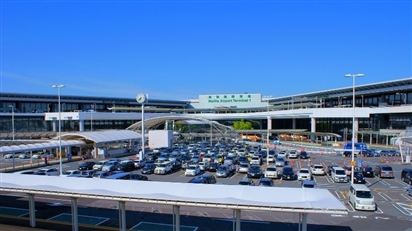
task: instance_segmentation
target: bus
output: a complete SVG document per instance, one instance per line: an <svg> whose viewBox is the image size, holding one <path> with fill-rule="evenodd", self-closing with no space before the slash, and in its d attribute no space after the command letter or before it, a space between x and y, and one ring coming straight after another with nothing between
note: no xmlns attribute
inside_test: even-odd
<svg viewBox="0 0 412 231"><path fill-rule="evenodd" d="M355 145L355 150L358 151L364 151L368 149L367 145L365 143L361 142L355 142L354 147ZM343 149L346 150L352 150L352 142L346 142L345 144L344 142L344 145Z"/></svg>

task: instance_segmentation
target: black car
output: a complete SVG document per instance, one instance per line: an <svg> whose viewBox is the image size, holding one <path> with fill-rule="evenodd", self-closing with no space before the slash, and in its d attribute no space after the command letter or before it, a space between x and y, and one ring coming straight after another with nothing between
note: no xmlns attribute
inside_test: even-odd
<svg viewBox="0 0 412 231"><path fill-rule="evenodd" d="M258 165L251 165L249 168L249 170L247 174L248 178L261 178L263 174L261 167Z"/></svg>
<svg viewBox="0 0 412 231"><path fill-rule="evenodd" d="M239 183L237 184L242 185L254 186L256 184L251 180L253 179L247 178L242 178L239 182Z"/></svg>
<svg viewBox="0 0 412 231"><path fill-rule="evenodd" d="M209 166L208 171L211 172L216 172L216 171L219 166L219 164L217 163L210 163Z"/></svg>
<svg viewBox="0 0 412 231"><path fill-rule="evenodd" d="M153 174L154 172L154 168L155 170L156 166L155 164L146 164L145 167L142 168L141 171L142 174Z"/></svg>
<svg viewBox="0 0 412 231"><path fill-rule="evenodd" d="M271 178L261 178L259 182L258 186L273 187L274 186L273 182Z"/></svg>
<svg viewBox="0 0 412 231"><path fill-rule="evenodd" d="M282 179L285 180L294 180L295 178L295 174L293 168L288 166L285 166L283 169L282 175Z"/></svg>
<svg viewBox="0 0 412 231"><path fill-rule="evenodd" d="M364 177L374 177L374 169L370 166L366 166L362 168L362 173Z"/></svg>
<svg viewBox="0 0 412 231"><path fill-rule="evenodd" d="M199 176L198 177L206 180L207 184L216 184L217 181L216 180L215 176L210 174L205 174L207 173L203 174Z"/></svg>
<svg viewBox="0 0 412 231"><path fill-rule="evenodd" d="M404 168L401 172L401 181L405 182L411 185L412 185L412 169L408 168Z"/></svg>
<svg viewBox="0 0 412 231"><path fill-rule="evenodd" d="M301 151L299 155L299 158L302 159L309 159L309 155L308 154L306 151Z"/></svg>
<svg viewBox="0 0 412 231"><path fill-rule="evenodd" d="M203 184L208 184L206 179L198 177L194 177L196 178L192 178L188 183Z"/></svg>
<svg viewBox="0 0 412 231"><path fill-rule="evenodd" d="M131 160L129 161L121 161L118 167L117 166L117 170L126 172L131 171L133 171L135 168L135 163Z"/></svg>
<svg viewBox="0 0 412 231"><path fill-rule="evenodd" d="M93 161L88 161L86 162L80 163L78 167L78 170L82 171L87 170L93 170L93 166L97 163Z"/></svg>
<svg viewBox="0 0 412 231"><path fill-rule="evenodd" d="M174 161L172 161L172 171L177 171L182 169L182 163L180 161L176 160Z"/></svg>
<svg viewBox="0 0 412 231"><path fill-rule="evenodd" d="M332 164L328 166L327 167L327 173L330 177L331 174L331 170L332 172L333 167L338 167L340 166L336 164Z"/></svg>
<svg viewBox="0 0 412 231"><path fill-rule="evenodd" d="M148 177L146 176L144 176L140 174L130 174L130 180L135 180L148 181Z"/></svg>
<svg viewBox="0 0 412 231"><path fill-rule="evenodd" d="M353 183L364 184L366 183L366 181L362 173L363 172L358 171L354 171L354 178ZM352 176L352 175L353 174L349 175Z"/></svg>

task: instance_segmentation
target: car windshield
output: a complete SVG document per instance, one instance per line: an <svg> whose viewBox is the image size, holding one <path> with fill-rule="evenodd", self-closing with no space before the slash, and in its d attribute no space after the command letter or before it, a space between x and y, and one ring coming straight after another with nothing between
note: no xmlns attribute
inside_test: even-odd
<svg viewBox="0 0 412 231"><path fill-rule="evenodd" d="M279 158L275 161L280 162L285 160L283 158Z"/></svg>
<svg viewBox="0 0 412 231"><path fill-rule="evenodd" d="M73 172L69 171L65 171L64 170L63 175L69 175Z"/></svg>
<svg viewBox="0 0 412 231"><path fill-rule="evenodd" d="M269 167L265 170L270 171L276 171L276 168L272 167Z"/></svg>
<svg viewBox="0 0 412 231"><path fill-rule="evenodd" d="M390 167L382 167L382 170L385 171L392 171L392 168Z"/></svg>
<svg viewBox="0 0 412 231"><path fill-rule="evenodd" d="M362 198L373 198L373 197L370 191L357 191L356 194L357 197Z"/></svg>
<svg viewBox="0 0 412 231"><path fill-rule="evenodd" d="M258 166L251 166L250 169L253 170L258 170L261 168Z"/></svg>
<svg viewBox="0 0 412 231"><path fill-rule="evenodd" d="M323 169L323 166L314 166L315 169Z"/></svg>
<svg viewBox="0 0 412 231"><path fill-rule="evenodd" d="M217 169L220 171L226 171L227 169L227 167L221 166Z"/></svg>
<svg viewBox="0 0 412 231"><path fill-rule="evenodd" d="M336 170L336 175L346 175L345 171L343 170Z"/></svg>
<svg viewBox="0 0 412 231"><path fill-rule="evenodd" d="M241 181L240 180L239 185L248 185L251 184L247 181Z"/></svg>
<svg viewBox="0 0 412 231"><path fill-rule="evenodd" d="M309 173L309 170L305 169L301 169L300 172L301 173Z"/></svg>
<svg viewBox="0 0 412 231"><path fill-rule="evenodd" d="M286 173L292 173L293 171L293 169L289 168L284 168L283 172Z"/></svg>
<svg viewBox="0 0 412 231"><path fill-rule="evenodd" d="M192 166L194 165L190 166L189 165L188 169L192 170L196 169L196 166Z"/></svg>
<svg viewBox="0 0 412 231"><path fill-rule="evenodd" d="M240 167L247 168L249 167L248 164L241 164Z"/></svg>

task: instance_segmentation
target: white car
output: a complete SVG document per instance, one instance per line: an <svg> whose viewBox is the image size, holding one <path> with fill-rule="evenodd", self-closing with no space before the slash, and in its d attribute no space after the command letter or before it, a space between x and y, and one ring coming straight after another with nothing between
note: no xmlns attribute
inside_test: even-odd
<svg viewBox="0 0 412 231"><path fill-rule="evenodd" d="M161 162L163 163L158 163L155 169L154 170L154 174L159 175L164 175L172 171L172 166L171 162Z"/></svg>
<svg viewBox="0 0 412 231"><path fill-rule="evenodd" d="M48 168L50 169L42 168L44 169L40 169L34 174L36 175L40 175L55 176L59 176L60 173L58 169L54 168Z"/></svg>
<svg viewBox="0 0 412 231"><path fill-rule="evenodd" d="M250 162L250 165L260 165L261 161L260 162L260 157L258 156L253 156Z"/></svg>
<svg viewBox="0 0 412 231"><path fill-rule="evenodd" d="M106 162L109 162L106 160L101 161L97 162L93 167L93 170L96 171L101 171L103 166Z"/></svg>
<svg viewBox="0 0 412 231"><path fill-rule="evenodd" d="M323 175L321 176L325 175L325 173L323 165L319 164L314 164L311 169L312 174L315 175Z"/></svg>
<svg viewBox="0 0 412 231"><path fill-rule="evenodd" d="M8 154L4 155L4 158L7 159L11 159L15 157L15 155L13 154Z"/></svg>
<svg viewBox="0 0 412 231"><path fill-rule="evenodd" d="M281 167L285 166L285 159L284 158L280 158L278 157L275 162L275 166L277 167Z"/></svg>
<svg viewBox="0 0 412 231"><path fill-rule="evenodd" d="M273 163L275 160L275 156L273 155L268 155L267 160L269 163Z"/></svg>
<svg viewBox="0 0 412 231"><path fill-rule="evenodd" d="M69 171L64 171L63 174L63 176L70 177L77 177L81 175L81 171L77 170L67 170Z"/></svg>
<svg viewBox="0 0 412 231"><path fill-rule="evenodd" d="M293 159L299 158L298 157L298 152L295 150L290 150L288 156L288 158Z"/></svg>
<svg viewBox="0 0 412 231"><path fill-rule="evenodd" d="M304 180L311 180L312 176L311 178L311 173L309 169L307 168L302 168L298 171L297 176L299 181Z"/></svg>
<svg viewBox="0 0 412 231"><path fill-rule="evenodd" d="M185 172L185 176L195 176L199 174L200 174L200 167L197 165L190 165L186 168Z"/></svg>
<svg viewBox="0 0 412 231"><path fill-rule="evenodd" d="M241 173L247 173L249 170L249 164L247 163L242 163L239 165L239 169L238 172Z"/></svg>
<svg viewBox="0 0 412 231"><path fill-rule="evenodd" d="M278 176L278 173L276 167L277 166L272 165L270 166L268 166L265 171L264 176L264 177L269 178L276 178L277 180Z"/></svg>
<svg viewBox="0 0 412 231"><path fill-rule="evenodd" d="M207 162L199 162L198 164L200 168L201 171L204 171L208 170L209 166L209 163Z"/></svg>

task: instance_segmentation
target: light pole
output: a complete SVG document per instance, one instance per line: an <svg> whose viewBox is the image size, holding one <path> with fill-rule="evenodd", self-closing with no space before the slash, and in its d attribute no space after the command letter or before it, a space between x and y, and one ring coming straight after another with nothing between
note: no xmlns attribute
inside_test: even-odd
<svg viewBox="0 0 412 231"><path fill-rule="evenodd" d="M401 98L403 98L404 104L407 105L407 94L405 93L401 93L397 92L396 95L401 95Z"/></svg>
<svg viewBox="0 0 412 231"><path fill-rule="evenodd" d="M9 105L10 109L11 107L12 113L11 111L12 115L12 140L15 140L15 132L14 117L14 107L13 105Z"/></svg>
<svg viewBox="0 0 412 231"><path fill-rule="evenodd" d="M59 143L59 162L60 172L60 176L63 176L62 165L62 153L61 136L61 107L60 94L61 88L63 88L66 86L64 85L61 84L57 85L52 85L53 88L57 88L58 92L58 118L59 124L58 122Z"/></svg>
<svg viewBox="0 0 412 231"><path fill-rule="evenodd" d="M91 104L91 108L90 112L91 114L90 113L91 117L91 133L93 130L93 113L95 109L95 105L93 104Z"/></svg>
<svg viewBox="0 0 412 231"><path fill-rule="evenodd" d="M352 126L352 145L351 164L351 184L355 183L354 182L354 168L355 162L354 164L355 146L355 116L356 111L355 106L356 108L355 101L355 81L356 77L362 77L365 75L360 73L358 74L346 74L345 77L350 78L352 78L353 82L353 100L352 98L353 103L353 107Z"/></svg>
<svg viewBox="0 0 412 231"><path fill-rule="evenodd" d="M210 143L211 149L213 146L212 140L213 134L213 121L210 121Z"/></svg>

